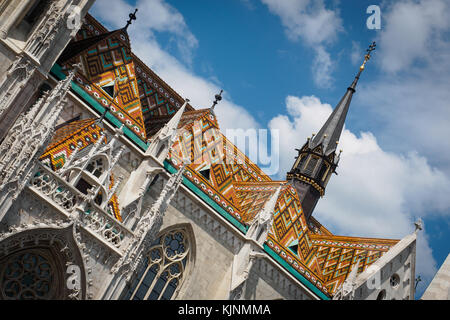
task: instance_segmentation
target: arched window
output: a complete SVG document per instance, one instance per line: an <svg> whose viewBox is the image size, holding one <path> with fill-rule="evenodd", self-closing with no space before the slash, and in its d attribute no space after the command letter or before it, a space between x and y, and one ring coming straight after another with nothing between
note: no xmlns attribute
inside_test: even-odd
<svg viewBox="0 0 450 320"><path fill-rule="evenodd" d="M380 291L376 299L377 300L385 300L386 298L386 289L385 291L384 289Z"/></svg>
<svg viewBox="0 0 450 320"><path fill-rule="evenodd" d="M125 295L125 300L169 300L173 298L180 288L185 276L185 271L190 258L191 246L188 235L185 229L168 230L155 241L147 252L144 265L140 271L130 290Z"/></svg>
<svg viewBox="0 0 450 320"><path fill-rule="evenodd" d="M307 158L307 155L303 154L300 154L297 159L295 164L294 165L294 169L298 169L301 170Z"/></svg>
<svg viewBox="0 0 450 320"><path fill-rule="evenodd" d="M327 177L329 170L329 165L325 163L323 163L320 171L318 177L318 179L321 179L321 181L325 181Z"/></svg>
<svg viewBox="0 0 450 320"><path fill-rule="evenodd" d="M310 156L308 160L308 161L305 166L304 173L309 176L313 176L312 175L314 172L318 162L319 162L319 158L315 156Z"/></svg>
<svg viewBox="0 0 450 320"><path fill-rule="evenodd" d="M95 176L95 177L100 178L100 177L103 173L105 169L104 166L105 166L103 158L97 158L95 159L94 159L87 165L86 170Z"/></svg>

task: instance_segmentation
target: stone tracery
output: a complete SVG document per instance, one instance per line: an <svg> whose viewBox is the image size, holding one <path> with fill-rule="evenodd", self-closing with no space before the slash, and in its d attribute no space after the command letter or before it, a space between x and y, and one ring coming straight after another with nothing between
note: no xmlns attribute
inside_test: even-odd
<svg viewBox="0 0 450 320"><path fill-rule="evenodd" d="M168 300L172 298L180 288L185 276L185 272L191 251L191 245L188 234L186 230L177 228L163 233L152 245L145 256L145 262L131 288L125 296L125 299L140 300Z"/></svg>

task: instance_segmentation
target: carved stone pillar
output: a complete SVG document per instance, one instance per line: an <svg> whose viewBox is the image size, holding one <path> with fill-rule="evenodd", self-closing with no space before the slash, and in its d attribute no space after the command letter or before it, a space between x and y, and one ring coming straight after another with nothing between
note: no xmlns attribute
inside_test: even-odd
<svg viewBox="0 0 450 320"><path fill-rule="evenodd" d="M22 55L17 57L17 58L8 70L6 77L0 85L0 141L4 138L6 134L19 115L23 113L24 109L29 105L30 99L34 94L42 81L44 80L44 76L38 72L35 64L25 55Z"/></svg>

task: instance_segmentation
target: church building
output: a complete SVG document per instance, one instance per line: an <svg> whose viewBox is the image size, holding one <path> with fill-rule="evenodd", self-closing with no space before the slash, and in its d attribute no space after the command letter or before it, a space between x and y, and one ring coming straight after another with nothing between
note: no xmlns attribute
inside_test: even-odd
<svg viewBox="0 0 450 320"><path fill-rule="evenodd" d="M221 132L214 109L223 97L218 93L212 107L201 108L181 96L134 54L128 31L139 12L135 11L121 29L110 31L88 13L95 0L0 0L0 299L5 300L131 300L276 300L337 300L414 299L416 237L421 225L400 240L353 237L333 234L314 217L314 207L326 193L326 188L340 161L338 144L357 84L375 47L371 45L358 73L319 132L296 146L298 154L284 181L277 181L268 176ZM74 12L82 17L82 23L76 26Z"/></svg>

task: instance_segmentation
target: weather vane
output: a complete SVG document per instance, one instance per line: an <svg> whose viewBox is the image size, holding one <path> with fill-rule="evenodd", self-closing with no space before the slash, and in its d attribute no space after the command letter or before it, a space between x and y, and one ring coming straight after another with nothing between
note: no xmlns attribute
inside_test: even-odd
<svg viewBox="0 0 450 320"><path fill-rule="evenodd" d="M127 24L124 29L127 30L127 27L128 29L129 25L131 25L133 20L137 20L136 14L138 11L138 9L136 8L134 13L130 13L129 16L130 19L127 22Z"/></svg>
<svg viewBox="0 0 450 320"><path fill-rule="evenodd" d="M366 51L367 51L367 54L365 55L365 59L360 69L363 70L364 70L366 62L370 60L371 56L371 52L375 50L376 50L376 42L374 41L369 47Z"/></svg>
<svg viewBox="0 0 450 320"><path fill-rule="evenodd" d="M211 109L213 112L215 107L222 99L222 96L223 90L221 90L220 93L215 95L215 101L214 101L212 106Z"/></svg>

